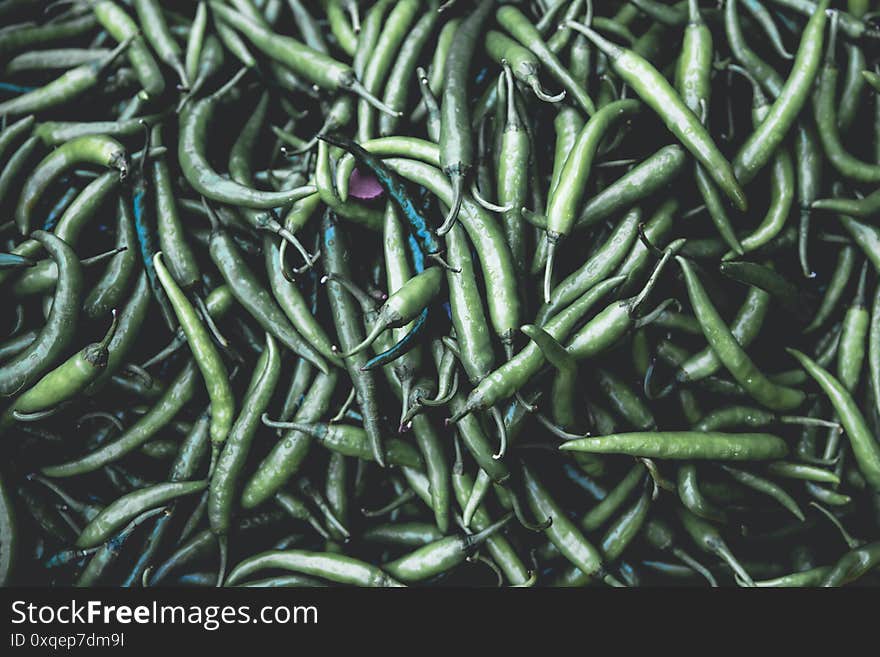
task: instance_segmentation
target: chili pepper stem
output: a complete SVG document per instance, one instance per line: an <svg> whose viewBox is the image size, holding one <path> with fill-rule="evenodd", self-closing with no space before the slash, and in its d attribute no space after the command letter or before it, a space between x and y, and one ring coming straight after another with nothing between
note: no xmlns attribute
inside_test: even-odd
<svg viewBox="0 0 880 657"><path fill-rule="evenodd" d="M219 555L220 553L219 566L215 587L222 587L226 574L228 555L228 538L226 535L218 536Z"/></svg>
<svg viewBox="0 0 880 657"><path fill-rule="evenodd" d="M348 89L368 102L372 106L378 110L394 117L399 117L403 115L403 112L390 107L370 93L363 85L360 81L354 80L348 85Z"/></svg>
<svg viewBox="0 0 880 657"><path fill-rule="evenodd" d="M462 206L463 198L465 177L463 173L459 171L454 171L449 173L453 191L453 201L448 213L444 219L443 223L436 230L437 235L442 236L449 232L457 218Z"/></svg>
<svg viewBox="0 0 880 657"><path fill-rule="evenodd" d="M496 425L499 436L499 447L498 451L492 455L493 459L502 459L506 452L508 442L507 429L503 417L497 406L494 406L490 409L490 413Z"/></svg>
<svg viewBox="0 0 880 657"><path fill-rule="evenodd" d="M704 566L682 549L678 547L673 547L671 551L673 555L677 557L683 563L701 575L709 582L710 586L714 588L718 586L717 582L711 572Z"/></svg>
<svg viewBox="0 0 880 657"><path fill-rule="evenodd" d="M480 531L474 534L466 535L463 541L466 550L473 551L483 543L490 537L506 525L515 515L509 512L499 520Z"/></svg>
<svg viewBox="0 0 880 657"><path fill-rule="evenodd" d="M377 320L373 327L363 341L348 352L341 354L342 358L348 358L359 353L371 345L387 328L388 324L377 317Z"/></svg>
<svg viewBox="0 0 880 657"><path fill-rule="evenodd" d="M547 93L543 88L537 76L535 76L530 79L530 86L537 98L545 102L554 103L562 102L566 95L566 91L563 89L560 93L553 95Z"/></svg>
<svg viewBox="0 0 880 657"><path fill-rule="evenodd" d="M553 271L557 246L561 236L557 233L548 230L546 234L547 245L546 254L547 252L543 284L543 290L544 302L548 304L551 302L551 292Z"/></svg>

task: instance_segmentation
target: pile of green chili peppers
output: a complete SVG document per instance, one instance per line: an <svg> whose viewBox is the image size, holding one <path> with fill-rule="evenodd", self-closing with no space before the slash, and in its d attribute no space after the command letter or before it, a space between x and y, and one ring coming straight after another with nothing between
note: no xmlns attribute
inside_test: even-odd
<svg viewBox="0 0 880 657"><path fill-rule="evenodd" d="M157 0L0 0L0 574L0 586L697 586L806 587L880 584L880 2L872 0L204 0L187 4Z"/></svg>

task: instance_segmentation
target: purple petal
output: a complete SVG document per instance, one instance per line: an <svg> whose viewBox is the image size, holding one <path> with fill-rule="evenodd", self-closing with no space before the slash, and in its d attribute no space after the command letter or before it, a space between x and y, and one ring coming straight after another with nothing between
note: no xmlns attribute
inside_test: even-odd
<svg viewBox="0 0 880 657"><path fill-rule="evenodd" d="M369 172L363 173L356 167L352 173L349 180L349 194L355 198L368 200L377 198L382 195L383 189L376 178Z"/></svg>

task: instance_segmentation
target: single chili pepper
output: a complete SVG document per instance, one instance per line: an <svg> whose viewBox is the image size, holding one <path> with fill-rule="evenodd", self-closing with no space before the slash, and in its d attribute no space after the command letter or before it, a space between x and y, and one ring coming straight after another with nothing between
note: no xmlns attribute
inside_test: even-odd
<svg viewBox="0 0 880 657"><path fill-rule="evenodd" d="M408 523L392 523L370 527L361 534L361 540L388 545L396 545L412 547L420 547L438 540L443 536L433 524L414 522Z"/></svg>
<svg viewBox="0 0 880 657"><path fill-rule="evenodd" d="M350 56L354 55L357 45L357 34L348 21L345 16L342 0L329 0L324 7L331 31L342 49Z"/></svg>
<svg viewBox="0 0 880 657"><path fill-rule="evenodd" d="M651 505L652 498L650 490L647 486L642 494L633 505L617 518L604 534L600 543L599 547L607 562L617 562L625 550L639 534L647 520Z"/></svg>
<svg viewBox="0 0 880 657"><path fill-rule="evenodd" d="M343 353L343 357L347 358L361 352L371 344L381 332L389 328L399 328L416 317L424 306L431 301L438 292L442 283L442 270L438 266L428 269L409 280L398 290L389 296L385 302L377 312L375 321L370 332L362 342Z"/></svg>
<svg viewBox="0 0 880 657"><path fill-rule="evenodd" d="M537 478L526 466L522 467L527 499L534 513L540 517L550 518L552 522L544 531L548 539L558 548L560 552L584 574L604 581L611 586L621 586L617 579L605 570L601 553L584 537L580 531L565 515L562 510Z"/></svg>
<svg viewBox="0 0 880 657"><path fill-rule="evenodd" d="M857 290L854 298L846 312L843 319L839 344L837 352L837 376L840 382L848 391L853 392L858 385L861 372L865 360L867 335L869 322L869 315L866 305L866 294L865 287L866 283L867 261L862 268Z"/></svg>
<svg viewBox="0 0 880 657"><path fill-rule="evenodd" d="M29 115L22 118L10 125L6 125L0 133L0 160L4 157L7 151L19 142L20 138L25 138L33 131L36 120L33 115Z"/></svg>
<svg viewBox="0 0 880 657"><path fill-rule="evenodd" d="M703 166L739 210L746 211L746 197L730 164L720 152L709 134L662 75L645 59L633 51L622 48L608 41L589 28L574 22L568 22L568 26L582 33L607 55L616 73L632 86L641 99L658 114L668 128Z"/></svg>
<svg viewBox="0 0 880 657"><path fill-rule="evenodd" d="M52 182L64 171L82 163L92 163L105 166L119 170L120 179L124 179L128 172L128 162L126 152L120 143L111 138L102 136L87 136L71 140L55 150L44 158L31 173L24 185L15 210L15 220L22 235L26 235L30 230L31 216L38 201Z"/></svg>
<svg viewBox="0 0 880 657"><path fill-rule="evenodd" d="M865 183L880 182L880 166L865 162L847 152L842 143L838 127L838 113L836 104L838 75L838 70L835 61L835 53L838 13L834 12L831 21L830 32L823 65L817 84L818 87L814 97L814 113L819 135L825 155L835 169L846 178Z"/></svg>
<svg viewBox="0 0 880 657"><path fill-rule="evenodd" d="M818 586L827 587L841 586L845 584L856 580L864 574L872 570L880 560L880 544L874 542L852 549L839 559L824 576Z"/></svg>
<svg viewBox="0 0 880 657"><path fill-rule="evenodd" d="M315 192L315 188L309 185L301 186L285 192L266 192L255 190L224 178L213 170L203 152L208 128L216 105L224 90L222 89L184 111L181 118L178 157L184 176L197 192L213 200L224 203L259 209L268 209L285 205L287 203L301 199Z"/></svg>
<svg viewBox="0 0 880 657"><path fill-rule="evenodd" d="M757 580L753 582L756 587L813 587L818 586L831 570L831 566L820 566L815 568L765 580Z"/></svg>
<svg viewBox="0 0 880 657"><path fill-rule="evenodd" d="M547 213L546 235L548 243L547 258L544 281L544 302L550 305L553 261L556 245L561 237L567 236L573 229L576 218L576 208L580 204L585 188L584 182L588 179L593 159L606 132L614 122L639 111L640 103L635 100L624 100L609 104L593 115L581 131L561 171L558 182L548 200Z"/></svg>
<svg viewBox="0 0 880 657"><path fill-rule="evenodd" d="M854 400L843 384L814 361L798 350L787 348L788 352L797 359L800 364L821 387L832 404L849 438L855 459L860 471L870 485L876 489L880 484L880 449L867 426L863 416Z"/></svg>
<svg viewBox="0 0 880 657"><path fill-rule="evenodd" d="M804 392L775 384L769 380L758 369L742 348L715 308L691 265L684 258L676 257L684 275L694 312L701 325L706 338L716 355L743 388L759 402L774 410L789 410L798 406L803 402Z"/></svg>
<svg viewBox="0 0 880 657"><path fill-rule="evenodd" d="M188 86L191 91L198 74L199 64L202 52L205 45L208 14L207 9L207 4L204 0L200 0L196 8L195 14L187 35L184 57L184 77L188 82Z"/></svg>
<svg viewBox="0 0 880 657"><path fill-rule="evenodd" d="M182 540L182 544L161 564L153 571L149 582L149 586L155 586L164 580L171 571L201 557L209 556L218 546L216 538L209 527ZM241 518L235 522L235 532L245 533L276 524L283 520L285 516L284 512L279 509ZM212 573L212 583L216 583L216 575Z"/></svg>
<svg viewBox="0 0 880 657"><path fill-rule="evenodd" d="M612 274L630 251L636 241L638 228L642 216L641 209L637 207L627 213L618 223L603 245L577 269L557 285L552 293L553 301L539 309L536 320L541 324L559 312L568 304L595 285Z"/></svg>
<svg viewBox="0 0 880 657"><path fill-rule="evenodd" d="M374 461L369 451L366 432L359 427L337 424L287 422L283 423L270 421L264 414L263 423L277 428L292 429L305 433L329 449L347 456L351 456ZM393 438L385 441L386 445L386 451L385 455L391 464L424 470L424 462L420 455L408 444Z"/></svg>
<svg viewBox="0 0 880 657"><path fill-rule="evenodd" d="M577 232L606 219L619 212L628 210L637 204L649 198L665 187L681 173L687 159L685 150L677 145L670 145L660 149L655 153L641 162L585 203L581 212L575 223L573 231Z"/></svg>
<svg viewBox="0 0 880 657"><path fill-rule="evenodd" d="M176 108L178 112L182 111L189 101L199 96L200 92L210 79L216 75L222 67L225 58L223 46L220 39L213 34L209 33L204 38L198 54L197 68L194 75L188 77L191 83L187 92L181 96L181 99ZM233 36L238 36L221 22L217 27L217 34L222 37L229 36L230 31ZM198 26L194 25L192 30L196 30Z"/></svg>
<svg viewBox="0 0 880 657"><path fill-rule="evenodd" d="M155 0L134 0L134 7L138 17L139 24L147 41L160 58L179 75L183 89L188 87L188 78L181 57L181 50L171 33L165 19L161 5Z"/></svg>
<svg viewBox="0 0 880 657"><path fill-rule="evenodd" d="M395 3L390 12L384 19L381 31L377 36L376 42L369 50L369 56L362 71L358 71L364 87L370 95L377 96L390 73L392 59L397 58L397 65L399 65L400 48L411 26L416 18L416 13L421 9L419 0L404 0ZM373 136L374 108L368 100L361 98L358 103L358 141L365 141ZM402 111L392 110L391 115L402 116ZM431 8L427 8L427 15L435 14Z"/></svg>
<svg viewBox="0 0 880 657"><path fill-rule="evenodd" d="M571 75L541 36L539 31L517 7L506 5L499 8L496 12L496 18L500 25L518 41L532 52L553 77L561 84L588 116L592 116L596 109L592 100L586 91ZM563 27L570 27L567 22L563 22Z"/></svg>
<svg viewBox="0 0 880 657"><path fill-rule="evenodd" d="M526 256L525 225L522 218L522 210L529 184L527 169L531 153L529 135L516 109L515 87L510 66L505 65L503 73L506 87L506 112L498 155L496 192L499 203L508 209L503 212L502 219L508 244L518 271L522 276L526 269Z"/></svg>
<svg viewBox="0 0 880 657"><path fill-rule="evenodd" d="M97 377L106 366L109 353L108 346L116 330L116 314L114 310L111 326L101 341L89 344L76 354L44 376L14 401L7 412L34 413L54 407L70 399L79 393Z"/></svg>
<svg viewBox="0 0 880 657"><path fill-rule="evenodd" d="M735 59L740 62L751 75L755 81L759 84L774 98L778 97L784 85L784 81L775 68L762 59L750 46L746 40L738 14L738 2L731 2L724 5L724 18L725 34Z"/></svg>
<svg viewBox="0 0 880 657"><path fill-rule="evenodd" d="M280 35L257 23L233 9L215 2L211 2L212 13L222 22L239 31L258 49L296 74L329 91L343 90L352 92L364 99L377 109L393 114L397 112L387 107L366 89L350 67L290 37Z"/></svg>
<svg viewBox="0 0 880 657"><path fill-rule="evenodd" d="M90 319L96 319L120 305L131 281L137 270L137 237L134 222L129 205L119 198L117 205L117 235L116 248L123 252L114 257L102 276L92 289L83 303L83 311Z"/></svg>
<svg viewBox="0 0 880 657"><path fill-rule="evenodd" d="M513 74L520 81L530 87L537 97L542 101L554 103L560 102L566 96L564 90L558 94L552 95L547 93L543 88L538 76L540 68L538 57L530 51L502 33L492 30L486 33L485 42L486 53L497 63L502 64L506 61L510 66Z"/></svg>
<svg viewBox="0 0 880 657"><path fill-rule="evenodd" d="M632 390L627 384L607 370L599 368L596 372L596 379L600 390L610 405L611 409L635 428L643 430L649 430L656 427L656 421L650 410L640 398Z"/></svg>
<svg viewBox="0 0 880 657"><path fill-rule="evenodd" d="M834 212L839 214L857 218L867 218L876 215L880 210L880 191L876 191L860 199L839 198L821 198L813 202L811 208Z"/></svg>
<svg viewBox="0 0 880 657"><path fill-rule="evenodd" d="M857 17L845 12L841 12L840 17L840 28L849 38L854 39L866 38L875 39L880 37L880 32L873 28L866 22ZM773 3L791 10L808 17L814 16L816 12L820 11L821 3L814 2L811 0L772 0Z"/></svg>
<svg viewBox="0 0 880 657"><path fill-rule="evenodd" d="M812 321L804 330L805 334L814 331L824 324L830 317L843 294L855 265L855 249L850 246L844 246L839 252L833 273L819 307Z"/></svg>
<svg viewBox="0 0 880 657"><path fill-rule="evenodd" d="M880 267L880 259L875 250L880 242L880 230L873 226L841 215L838 219L855 244L860 247L864 254L876 270Z"/></svg>
<svg viewBox="0 0 880 657"><path fill-rule="evenodd" d="M155 197L156 228L159 240L159 247L168 260L168 265L175 281L185 290L193 289L199 281L199 269L194 255L185 238L183 225L179 216L170 171L165 157L154 158L152 165L152 181ZM151 143L156 146L162 146L161 126L157 124L152 129Z"/></svg>
<svg viewBox="0 0 880 657"><path fill-rule="evenodd" d="M420 84L420 88L423 92L423 97L411 116L411 121L419 121L424 118L427 109L429 126L431 121L431 110L426 105L425 92L431 98L442 92L445 84L447 59L456 32L461 22L461 18L451 18L445 22L438 35L434 53L428 70L429 74L425 76L426 84ZM436 136L431 136L432 141L439 142L439 129ZM430 128L427 134L431 135Z"/></svg>
<svg viewBox="0 0 880 657"><path fill-rule="evenodd" d="M226 369L220 356L213 344L207 330L202 323L197 313L175 281L162 261L161 252L154 255L154 263L158 277L168 296L204 380L211 402L211 441L216 446L224 442L232 424L235 405Z"/></svg>
<svg viewBox="0 0 880 657"><path fill-rule="evenodd" d="M41 231L36 231L30 236L44 246L56 262L58 269L58 280L52 305L47 321L34 342L14 358L0 366L0 395L9 396L17 393L55 364L72 340L81 302L82 286L82 270L77 256L69 246L54 235Z"/></svg>
<svg viewBox="0 0 880 657"><path fill-rule="evenodd" d="M221 567L218 582L222 583L226 564L227 543L226 534L230 526L237 483L255 433L260 425L260 418L265 411L275 390L280 372L280 355L272 335L266 334L266 348L258 362L242 405L242 410L229 432L227 441L219 455L212 473L209 486L207 512L212 531L217 535L220 541Z"/></svg>
<svg viewBox="0 0 880 657"><path fill-rule="evenodd" d="M249 509L254 508L270 497L294 475L307 454L311 438L309 434L295 430L290 430L285 433L281 439L264 459L244 486L241 501L242 506ZM318 374L295 415L293 420L306 423L318 421L327 409L338 378L334 370L330 375Z"/></svg>
<svg viewBox="0 0 880 657"><path fill-rule="evenodd" d="M56 21L41 25L27 25L5 30L0 39L0 53L6 57L25 49L30 49L86 35L92 32L98 24L95 17L91 14L74 17L70 20Z"/></svg>
<svg viewBox="0 0 880 657"><path fill-rule="evenodd" d="M400 587L404 586L381 569L354 558L338 554L309 552L301 550L287 550L264 552L245 559L234 568L226 580L225 585L230 586L240 583L252 574L266 568L298 572L343 584L358 586Z"/></svg>
<svg viewBox="0 0 880 657"><path fill-rule="evenodd" d="M777 55L788 60L794 59L794 55L787 50L771 13L757 0L743 0L745 7L752 17L758 24L765 33Z"/></svg>
<svg viewBox="0 0 880 657"><path fill-rule="evenodd" d="M810 299L807 294L777 272L770 261L763 264L741 261L727 261L719 264L719 270L723 275L741 283L758 287L774 297L788 311L804 321L809 313Z"/></svg>
<svg viewBox="0 0 880 657"><path fill-rule="evenodd" d="M701 16L698 3L693 0L688 0L687 19L681 53L676 70L676 88L686 106L698 116L701 109L701 104L708 106L711 92L711 76L713 49L713 41L711 32Z"/></svg>
<svg viewBox="0 0 880 657"><path fill-rule="evenodd" d="M151 52L145 43L137 23L122 9L110 0L100 0L92 5L93 12L98 21L114 40L120 43L130 40L127 52L128 58L147 97L158 97L163 93L165 85L163 76Z"/></svg>
<svg viewBox="0 0 880 657"><path fill-rule="evenodd" d="M590 532L598 529L608 521L622 506L629 498L632 492L636 490L639 484L644 481L645 469L643 464L639 462L631 468L615 487L602 497L600 502L580 518L579 524L584 531Z"/></svg>
<svg viewBox="0 0 880 657"><path fill-rule="evenodd" d="M473 148L471 132L468 90L468 76L480 31L493 5L493 0L480 0L476 7L457 28L451 41L445 65L445 79L442 91L440 143L442 169L452 185L452 198L449 204L449 211L441 225L436 231L438 235L444 235L450 230L460 211L466 182L473 166Z"/></svg>
<svg viewBox="0 0 880 657"><path fill-rule="evenodd" d="M333 351L331 342L322 326L318 323L296 285L285 278L278 264L280 251L278 246L268 235L263 238L263 243L266 265L266 270L273 296L295 329L325 358L334 364L341 365L338 355Z"/></svg>
<svg viewBox="0 0 880 657"><path fill-rule="evenodd" d="M733 165L737 179L744 184L750 182L775 154L803 106L806 102L819 70L822 55L824 31L829 0L820 0L802 34L798 51L789 76L765 118L757 128L751 133L734 158Z"/></svg>
<svg viewBox="0 0 880 657"><path fill-rule="evenodd" d="M551 406L553 419L555 423L564 429L569 429L576 424L575 398L577 373L575 362L560 343L540 327L533 325L524 325L521 329L540 349L543 356L557 369L557 375L553 382Z"/></svg>
<svg viewBox="0 0 880 657"><path fill-rule="evenodd" d="M356 28L357 36L357 47L352 59L352 67L359 78L363 76L366 67L371 53L377 44L383 25L384 20L391 5L390 0L378 0L367 12L362 23ZM353 3L349 3L349 10L353 9Z"/></svg>
<svg viewBox="0 0 880 657"><path fill-rule="evenodd" d="M322 372L327 373L329 367L313 345L305 341L293 328L269 292L259 284L254 273L247 265L229 233L220 227L219 222L215 220L212 226L210 245L210 252L212 260L231 289L233 296L246 311L268 332L287 348L310 361Z"/></svg>
<svg viewBox="0 0 880 657"><path fill-rule="evenodd" d="M745 426L751 428L765 427L773 423L792 424L799 424L807 426L823 426L831 428L839 428L839 424L817 418L800 416L779 415L760 408L735 405L720 408L706 414L693 424L693 429L701 431L716 431Z"/></svg>
<svg viewBox="0 0 880 657"><path fill-rule="evenodd" d="M454 536L442 538L394 561L383 564L382 569L403 582L408 583L421 581L445 572L465 561L469 554L505 525L513 517L511 513L476 533L463 536Z"/></svg>
<svg viewBox="0 0 880 657"><path fill-rule="evenodd" d="M114 62L131 44L131 39L126 39L102 59L84 64L66 72L48 84L23 94L15 98L0 103L0 114L8 116L19 116L42 112L76 100L93 88L100 82Z"/></svg>
<svg viewBox="0 0 880 657"><path fill-rule="evenodd" d="M134 518L114 536L105 543L90 549L94 551L89 562L79 575L76 581L76 586L81 587L93 586L102 578L117 559L124 544L131 535L140 525L164 511L160 508L144 512Z"/></svg>
<svg viewBox="0 0 880 657"><path fill-rule="evenodd" d="M330 529L338 540L350 538L350 534L345 527L349 522L350 510L348 487L349 460L341 454L333 453L328 460L327 475L325 481L324 494L326 498L325 513Z"/></svg>
<svg viewBox="0 0 880 657"><path fill-rule="evenodd" d="M208 484L204 481L169 483L160 484L130 493L118 499L105 508L84 528L76 542L76 547L84 549L101 544L118 529L146 509L162 505L175 498L203 490Z"/></svg>
<svg viewBox="0 0 880 657"><path fill-rule="evenodd" d="M36 151L40 143L39 137L31 136L24 141L15 151L9 159L0 176L0 202L6 199L18 177L22 175L28 163Z"/></svg>
<svg viewBox="0 0 880 657"><path fill-rule="evenodd" d="M793 498L779 486L773 482L764 478L749 472L725 466L721 466L732 478L743 485L765 494L775 499L785 508L801 521L805 519L804 515Z"/></svg>
<svg viewBox="0 0 880 657"><path fill-rule="evenodd" d="M880 75L872 71L868 70L862 70L861 75L865 82L869 83L876 91L880 91Z"/></svg>
<svg viewBox="0 0 880 657"><path fill-rule="evenodd" d="M837 127L841 133L846 134L853 125L864 97L865 84L870 82L863 72L867 67L867 59L860 44L848 43L844 46L847 54L847 64L841 97L841 102L838 111Z"/></svg>
<svg viewBox="0 0 880 657"><path fill-rule="evenodd" d="M617 453L652 458L687 459L756 460L780 458L788 453L787 445L779 438L770 434L756 433L731 434L715 432L634 432L626 434L615 434L593 438L584 438L567 442L558 449L611 454Z"/></svg>
<svg viewBox="0 0 880 657"><path fill-rule="evenodd" d="M754 586L752 578L743 568L733 555L720 534L712 525L700 519L685 509L678 509L679 517L685 530L699 547L708 552L713 553L722 558L745 584L749 586Z"/></svg>
<svg viewBox="0 0 880 657"><path fill-rule="evenodd" d="M367 432L373 457L379 465L384 466L384 458L375 380L373 373L360 370L368 359L362 354L356 354L345 359L346 368L357 392L358 401L364 416L364 426ZM338 338L342 349L347 350L352 349L363 339L364 331L353 300L349 296L348 292L338 286L330 286L328 295ZM339 232L334 218L327 211L322 220L321 232L323 245L322 250L325 269L329 275L348 276L348 249Z"/></svg>
<svg viewBox="0 0 880 657"><path fill-rule="evenodd" d="M767 471L776 476L813 481L821 483L840 484L839 477L832 472L816 466L799 463L792 463L780 461L768 464Z"/></svg>
<svg viewBox="0 0 880 657"><path fill-rule="evenodd" d="M168 423L193 396L198 386L198 369L193 361L188 361L148 413L142 417L124 433L115 440L82 457L58 465L41 468L42 474L51 477L67 477L94 471L117 460L150 440ZM118 338L122 329L122 319L115 337ZM110 346L112 354L113 341Z"/></svg>

